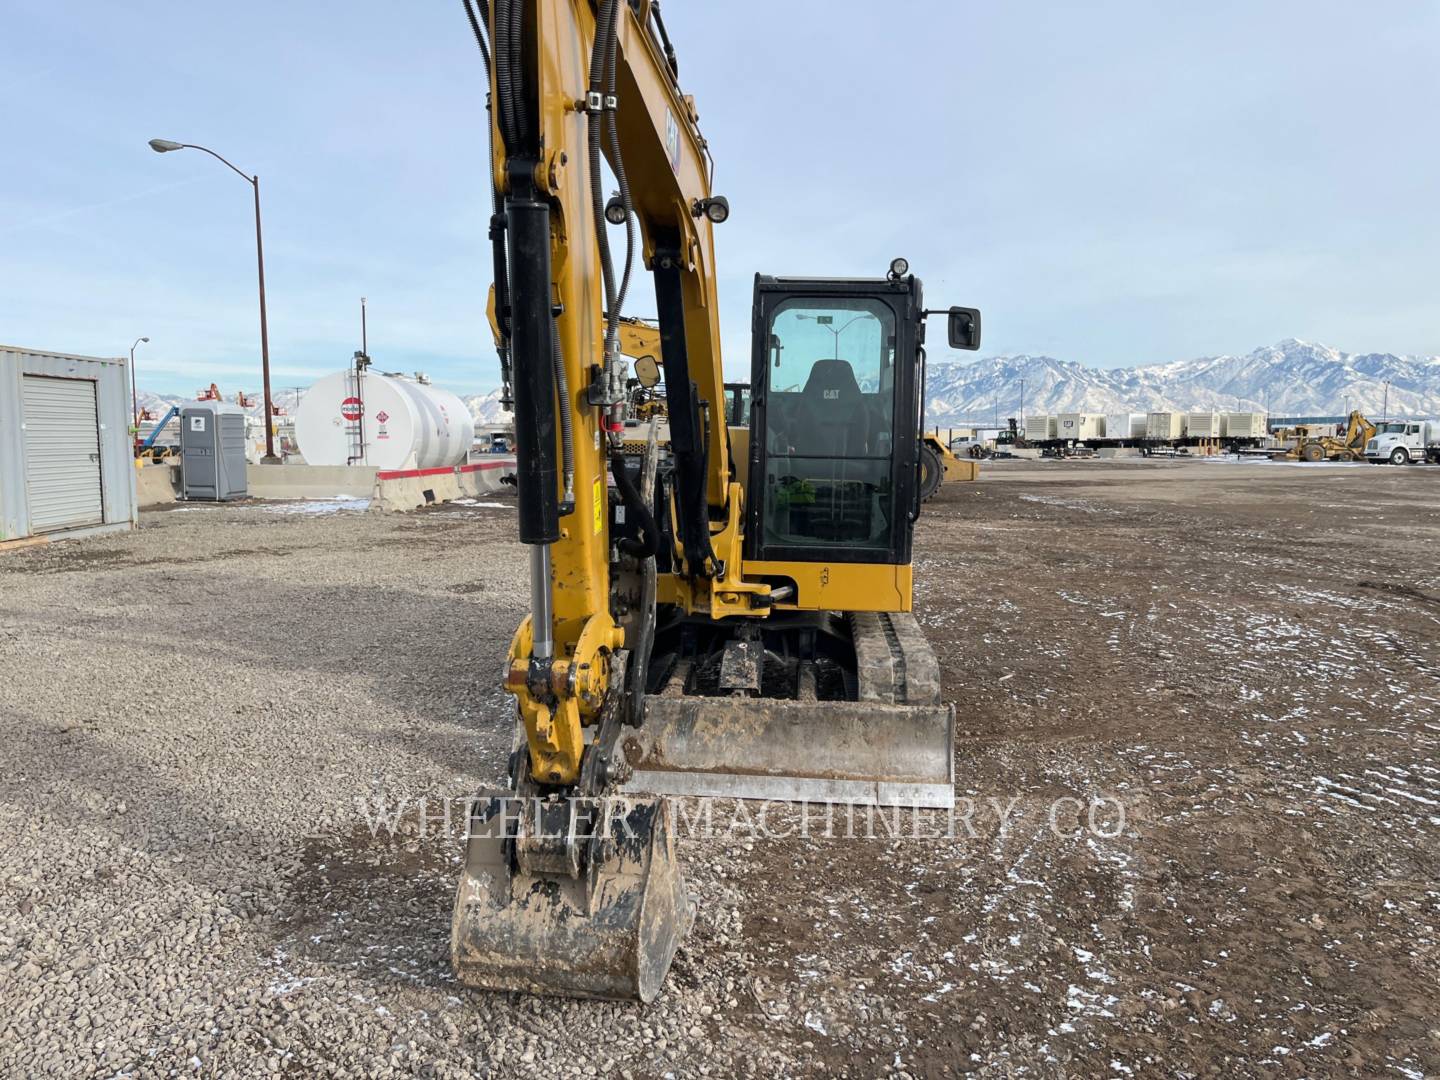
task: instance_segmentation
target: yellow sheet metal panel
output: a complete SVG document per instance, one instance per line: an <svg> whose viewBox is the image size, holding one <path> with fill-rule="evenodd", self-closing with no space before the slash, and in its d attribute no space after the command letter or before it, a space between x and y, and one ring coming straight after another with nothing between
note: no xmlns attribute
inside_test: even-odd
<svg viewBox="0 0 1440 1080"><path fill-rule="evenodd" d="M911 566L852 563L804 563L780 561L747 561L744 568L747 579L787 578L798 587L795 599L774 605L778 609L849 611L910 611L912 606L913 571Z"/></svg>
<svg viewBox="0 0 1440 1080"><path fill-rule="evenodd" d="M947 455L944 460L945 466L944 479L946 483L973 482L979 479L980 463L972 459L955 457L954 455Z"/></svg>

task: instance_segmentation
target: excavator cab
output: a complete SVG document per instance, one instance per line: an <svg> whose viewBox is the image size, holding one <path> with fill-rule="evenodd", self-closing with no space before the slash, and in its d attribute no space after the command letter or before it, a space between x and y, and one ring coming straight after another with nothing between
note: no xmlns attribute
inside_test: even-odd
<svg viewBox="0 0 1440 1080"><path fill-rule="evenodd" d="M921 283L907 272L893 270L885 279L755 278L752 377L746 417L734 388L727 388L732 473L743 487L744 523L738 589L765 586L764 606L753 616L716 619L672 601L674 562L664 560L653 647L648 651L642 724L621 741L630 775L622 790L632 793L847 802L944 807L953 801L954 709L942 700L939 665L911 611L913 522L919 513L924 320ZM978 346L978 312L952 308L951 321L968 327L957 347Z"/></svg>
<svg viewBox="0 0 1440 1080"><path fill-rule="evenodd" d="M919 282L914 278L858 280L757 277L755 285L751 428L745 556L749 560L899 565L910 563L911 524L918 509L915 463L918 455L921 309Z"/></svg>

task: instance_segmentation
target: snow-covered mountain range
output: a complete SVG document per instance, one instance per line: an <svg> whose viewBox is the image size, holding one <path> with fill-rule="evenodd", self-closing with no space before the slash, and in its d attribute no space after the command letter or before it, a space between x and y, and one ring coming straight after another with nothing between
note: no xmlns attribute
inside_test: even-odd
<svg viewBox="0 0 1440 1080"><path fill-rule="evenodd" d="M1221 355L1156 365L1102 369L1043 356L997 356L966 362L931 359L928 368L926 412L928 424L960 424L1018 415L1022 408L1026 414L1078 411L1102 412L1206 409L1267 412L1273 415L1333 415L1357 408L1371 415L1440 417L1440 358L1374 353L1345 353L1324 345L1289 339L1242 356ZM500 390L463 397L478 424L501 424L510 418L500 407ZM140 391L140 404L159 413L188 398ZM279 402L293 412L294 393L286 390Z"/></svg>
<svg viewBox="0 0 1440 1080"><path fill-rule="evenodd" d="M1021 409L1022 379L1024 413L1198 410L1262 411L1275 415L1332 415L1356 408L1378 418L1387 408L1390 415L1440 416L1440 357L1399 356L1392 354L1348 354L1324 345L1289 339L1242 356L1221 355L1157 365L1101 369L1042 356L998 356L971 362L929 362L925 413L930 424L946 424L1016 415Z"/></svg>

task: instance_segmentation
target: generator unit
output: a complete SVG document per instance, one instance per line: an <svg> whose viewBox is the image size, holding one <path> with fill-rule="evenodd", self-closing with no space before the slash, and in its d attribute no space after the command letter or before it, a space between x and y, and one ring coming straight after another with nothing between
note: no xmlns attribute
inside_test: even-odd
<svg viewBox="0 0 1440 1080"><path fill-rule="evenodd" d="M1042 442L1056 439L1058 435L1057 417L1053 415L1033 415L1025 418L1024 429L1024 436L1027 441L1034 442Z"/></svg>
<svg viewBox="0 0 1440 1080"><path fill-rule="evenodd" d="M1143 412L1122 412L1114 414L1107 414L1104 418L1104 437L1109 440L1121 441L1146 438L1147 414Z"/></svg>
<svg viewBox="0 0 1440 1080"><path fill-rule="evenodd" d="M1147 416L1145 438L1152 440L1174 441L1182 438L1185 414L1180 412L1152 411Z"/></svg>
<svg viewBox="0 0 1440 1080"><path fill-rule="evenodd" d="M1266 414L1251 412L1227 412L1222 415L1222 435L1232 439L1264 440L1268 435L1268 419Z"/></svg>
<svg viewBox="0 0 1440 1080"><path fill-rule="evenodd" d="M217 401L196 401L183 406L180 413L181 495L188 500L227 501L246 497L248 493L246 446L246 415L239 406Z"/></svg>
<svg viewBox="0 0 1440 1080"><path fill-rule="evenodd" d="M1217 438L1224 434L1222 430L1221 415L1216 411L1188 412L1185 418L1185 433L1188 438Z"/></svg>
<svg viewBox="0 0 1440 1080"><path fill-rule="evenodd" d="M1057 437L1063 440L1079 441L1099 439L1106 436L1105 416L1086 413L1061 413L1056 417L1057 429Z"/></svg>

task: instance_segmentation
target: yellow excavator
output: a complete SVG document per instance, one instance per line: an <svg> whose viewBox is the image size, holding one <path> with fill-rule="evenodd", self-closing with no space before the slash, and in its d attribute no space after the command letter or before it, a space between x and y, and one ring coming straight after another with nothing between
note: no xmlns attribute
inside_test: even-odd
<svg viewBox="0 0 1440 1080"><path fill-rule="evenodd" d="M925 309L920 282L898 258L877 278L755 276L748 423L730 427L721 360L713 229L728 219L729 203L711 190L711 160L693 99L679 89L675 53L653 0L464 0L489 80L494 308L502 373L514 409L519 540L530 550L529 611L510 643L503 684L518 704L509 787L480 793L472 802L452 930L452 967L463 985L649 1002L657 993L691 918L667 795L953 806L954 707L942 701L938 662L912 613L912 534L920 508L921 411L926 317L944 315L952 348L978 349L981 314L972 308ZM638 460L623 453L628 365L622 354L622 309L641 266L653 285L671 441L663 470L653 437Z"/></svg>

